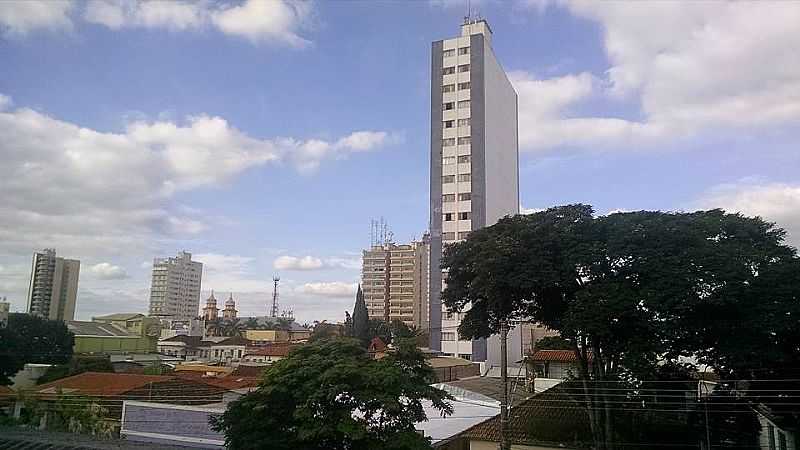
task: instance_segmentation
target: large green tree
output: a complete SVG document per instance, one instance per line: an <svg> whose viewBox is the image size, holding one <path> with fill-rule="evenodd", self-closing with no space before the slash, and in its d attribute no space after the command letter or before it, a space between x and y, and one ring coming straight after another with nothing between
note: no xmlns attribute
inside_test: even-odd
<svg viewBox="0 0 800 450"><path fill-rule="evenodd" d="M370 323L368 313L361 287L359 284L358 288L352 316L352 325L351 336L361 341L362 345L366 346L371 338L370 333Z"/></svg>
<svg viewBox="0 0 800 450"><path fill-rule="evenodd" d="M762 220L716 210L688 213L636 212L594 217L590 206L575 205L552 208L535 214L502 219L495 225L472 233L467 240L447 248L441 265L449 270L448 283L442 297L448 307L457 311L471 304L459 331L465 338L484 337L497 332L501 318L533 319L555 330L571 343L577 358L596 448L612 448L617 434L613 400L617 390L657 376L659 364L677 361L680 356L694 356L725 374L745 374L749 367L775 366L777 361L798 361L797 331L798 285L791 269L798 266L794 250L782 243L784 231Z"/></svg>
<svg viewBox="0 0 800 450"><path fill-rule="evenodd" d="M451 412L445 392L430 386L435 380L433 372L411 341L400 341L396 352L380 360L371 360L359 341L347 338L321 340L301 347L268 368L258 389L231 403L225 413L213 421L213 426L225 434L227 448L234 449L316 450L329 449L375 450L390 449L430 449L429 440L414 431L414 423L426 420L422 402L428 400L444 414Z"/></svg>
<svg viewBox="0 0 800 450"><path fill-rule="evenodd" d="M52 321L25 314L14 313L9 315L7 327L0 330L0 385L6 385L11 383L10 378L24 367L25 363L60 364L67 363L73 355L74 336L62 321Z"/></svg>

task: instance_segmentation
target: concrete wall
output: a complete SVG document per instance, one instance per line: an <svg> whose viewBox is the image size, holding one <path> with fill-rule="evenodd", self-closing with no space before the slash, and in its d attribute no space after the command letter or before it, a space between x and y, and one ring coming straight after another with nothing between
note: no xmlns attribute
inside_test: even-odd
<svg viewBox="0 0 800 450"><path fill-rule="evenodd" d="M777 450L781 449L780 443L781 435L786 439L786 450L798 450L798 443L796 434L790 431L780 429L777 425L762 415L758 414L758 417L761 428L759 439L759 447L762 449L769 449L773 448ZM774 446L770 446L770 439L774 444Z"/></svg>

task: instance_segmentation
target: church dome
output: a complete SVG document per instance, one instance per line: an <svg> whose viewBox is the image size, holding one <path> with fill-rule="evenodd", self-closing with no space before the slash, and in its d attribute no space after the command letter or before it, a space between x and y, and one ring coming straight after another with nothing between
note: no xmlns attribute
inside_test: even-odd
<svg viewBox="0 0 800 450"><path fill-rule="evenodd" d="M231 293L228 300L226 300L225 305L227 307L235 308L235 302L232 296L232 293Z"/></svg>

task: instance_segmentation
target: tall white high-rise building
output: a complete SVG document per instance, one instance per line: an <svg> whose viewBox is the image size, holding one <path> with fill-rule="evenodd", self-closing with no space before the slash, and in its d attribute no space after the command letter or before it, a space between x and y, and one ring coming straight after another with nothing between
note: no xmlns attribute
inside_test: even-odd
<svg viewBox="0 0 800 450"><path fill-rule="evenodd" d="M492 32L486 20L467 20L461 27L461 36L432 42L431 106L430 224L431 228L430 271L430 347L445 353L478 361L486 361L486 341L459 341L457 331L461 316L447 314L441 303L441 291L445 277L439 268L443 246L465 238L470 231L491 225L504 216L517 214L519 206L517 105L516 92L496 59L491 46Z"/></svg>
<svg viewBox="0 0 800 450"><path fill-rule="evenodd" d="M173 258L155 258L152 269L152 276L149 315L172 321L188 321L198 316L202 274L202 262L192 261L192 254L184 251Z"/></svg>
<svg viewBox="0 0 800 450"><path fill-rule="evenodd" d="M27 312L32 315L51 320L69 321L74 320L80 267L80 261L57 257L55 249L47 249L34 253L27 301Z"/></svg>

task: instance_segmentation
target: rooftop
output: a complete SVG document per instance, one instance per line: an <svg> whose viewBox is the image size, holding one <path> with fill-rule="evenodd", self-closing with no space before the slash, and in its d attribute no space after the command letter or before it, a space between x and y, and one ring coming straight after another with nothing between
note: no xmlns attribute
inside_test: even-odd
<svg viewBox="0 0 800 450"><path fill-rule="evenodd" d="M66 393L73 392L94 396L119 395L147 385L151 383L167 381L174 377L168 376L163 376L117 373L91 372L85 372L80 374L58 380L35 387L32 391L42 394L56 393L60 390Z"/></svg>
<svg viewBox="0 0 800 450"><path fill-rule="evenodd" d="M499 402L502 400L503 386L502 379L499 378L475 376L447 382L436 385L455 396L486 401L479 397L485 397L493 401ZM513 382L509 382L509 396L512 406L519 404L530 396L531 394L525 391L522 385L515 386ZM470 395L470 393L479 394L476 396Z"/></svg>
<svg viewBox="0 0 800 450"><path fill-rule="evenodd" d="M134 319L138 319L146 317L144 314L138 313L118 313L102 316L93 317L93 320L122 321L125 321Z"/></svg>
<svg viewBox="0 0 800 450"><path fill-rule="evenodd" d="M140 336L131 334L125 329L113 324L102 323L100 322L78 321L70 321L66 323L69 330L71 332L77 336L92 336L115 337L133 337L137 338Z"/></svg>

